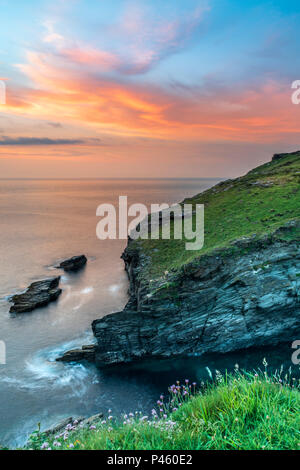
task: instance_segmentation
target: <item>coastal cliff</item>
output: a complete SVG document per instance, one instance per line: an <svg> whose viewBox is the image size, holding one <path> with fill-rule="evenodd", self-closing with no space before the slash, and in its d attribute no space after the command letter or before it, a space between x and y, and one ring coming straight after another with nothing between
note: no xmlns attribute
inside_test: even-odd
<svg viewBox="0 0 300 470"><path fill-rule="evenodd" d="M272 161L253 170L243 177L223 182L199 195L183 202L205 203L205 244L203 250L196 252L185 252L183 243L177 240L148 240L130 241L122 256L130 281L130 299L123 311L108 315L93 322L92 328L98 344L95 355L96 363L103 365L127 362L147 357L166 357L178 355L201 355L207 352L223 353L253 346L275 345L280 342L291 341L300 333L299 299L300 269L300 202L299 193L300 171L300 151L289 154L275 155Z"/></svg>
<svg viewBox="0 0 300 470"><path fill-rule="evenodd" d="M300 283L300 151L289 154L276 154L271 161L234 180L224 181L210 189L182 202L193 204L205 204L205 236L204 247L198 251L185 251L185 240L130 240L122 256L130 283L129 300L123 311L111 314L93 322L92 328L97 341L96 346L69 352L59 359L68 361L86 359L102 366L129 362L145 358L201 355L205 353L225 353L245 348L273 345L283 342L291 342L300 335L299 287Z"/></svg>
<svg viewBox="0 0 300 470"><path fill-rule="evenodd" d="M136 253L129 254L126 250L126 262L131 278L131 299L123 311L105 317L93 323L93 331L97 339L96 362L100 364L109 364L132 361L147 356L167 357L173 355L200 355L206 352L226 352L256 346L275 345L280 342L291 341L300 330L299 297L300 249L297 242L286 239L295 231L299 231L300 223L290 223L270 236L238 240L226 251L218 251L186 266L176 275L167 275L159 285L147 286L137 280L136 271L140 267L135 258Z"/></svg>

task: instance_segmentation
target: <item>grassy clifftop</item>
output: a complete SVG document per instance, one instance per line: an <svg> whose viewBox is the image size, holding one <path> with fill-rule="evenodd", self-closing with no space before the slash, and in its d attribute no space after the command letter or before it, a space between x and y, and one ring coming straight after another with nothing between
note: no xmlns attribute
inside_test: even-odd
<svg viewBox="0 0 300 470"><path fill-rule="evenodd" d="M205 234L204 247L198 251L185 251L185 240L139 240L132 243L131 249L140 251L148 259L142 274L148 278L160 276L165 271L176 270L195 259L214 250L228 247L233 241L242 237L249 237L255 234L259 237L272 232L292 220L300 220L300 151L294 153L275 155L272 161L256 168L245 175L236 179L222 182L210 189L182 202L194 204L205 204ZM290 236L299 238L299 231L295 230Z"/></svg>
<svg viewBox="0 0 300 470"><path fill-rule="evenodd" d="M187 383L170 386L170 401L161 397L157 411L153 409L150 417L134 412L117 419L112 414L88 429L81 429L76 423L70 430L68 427L55 437L50 437L38 432L32 435L28 445L29 449L72 450L101 450L147 450L165 449L188 450L284 450L291 449L298 450L300 445L300 420L299 416L300 402L299 384L297 380L282 380L280 374L269 378L266 373L259 375L249 374L243 375L237 371L233 376L222 377L218 372L216 376L216 383L201 391L196 390L196 385Z"/></svg>

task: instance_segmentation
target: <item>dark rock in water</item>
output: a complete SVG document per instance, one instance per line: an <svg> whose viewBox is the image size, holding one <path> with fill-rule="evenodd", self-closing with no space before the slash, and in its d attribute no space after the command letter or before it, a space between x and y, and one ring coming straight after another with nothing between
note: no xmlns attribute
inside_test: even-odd
<svg viewBox="0 0 300 470"><path fill-rule="evenodd" d="M48 305L50 302L54 301L58 298L62 291L59 287L60 276L58 277L52 278L35 282L30 285L26 292L19 294L14 295L10 300L15 304L10 307L10 313L20 313L33 311L34 309Z"/></svg>
<svg viewBox="0 0 300 470"><path fill-rule="evenodd" d="M103 413L99 413L88 418L80 417L75 418L73 417L68 417L62 420L56 424L42 432L48 436L53 436L61 434L79 427L80 428L88 428L92 425L98 424L103 417Z"/></svg>
<svg viewBox="0 0 300 470"><path fill-rule="evenodd" d="M79 362L85 360L90 362L94 362L95 358L95 352L96 346L94 345L85 345L80 349L78 349L70 350L66 352L60 357L56 359L56 361L61 362Z"/></svg>
<svg viewBox="0 0 300 470"><path fill-rule="evenodd" d="M83 267L87 262L87 259L85 255L81 255L79 256L75 256L60 263L61 264L57 267L63 269L66 271L77 271Z"/></svg>

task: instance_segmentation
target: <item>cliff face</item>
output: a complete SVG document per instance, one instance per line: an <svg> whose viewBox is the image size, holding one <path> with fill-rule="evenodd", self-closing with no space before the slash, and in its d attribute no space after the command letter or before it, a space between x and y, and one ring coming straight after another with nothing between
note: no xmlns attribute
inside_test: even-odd
<svg viewBox="0 0 300 470"><path fill-rule="evenodd" d="M199 355L209 352L222 353L254 346L275 345L280 342L292 341L300 336L299 300L300 268L300 199L299 195L300 179L300 151L289 154L276 154L272 161L253 170L243 177L223 182L185 202L195 204L200 203L205 205L205 241L203 249L198 252L185 251L185 240L131 240L122 256L130 281L130 299L124 310L94 321L92 327L98 344L95 350L95 359L98 364L111 364L127 362L145 357L166 357L174 355Z"/></svg>
<svg viewBox="0 0 300 470"><path fill-rule="evenodd" d="M152 282L147 285L139 280L139 274L144 265L139 252L129 248L125 250L124 257L130 280L131 298L123 311L109 315L93 323L93 330L98 342L95 361L100 364L109 364L126 362L149 356L167 357L173 355L200 355L206 352L227 352L252 346L271 345L286 341L292 341L300 331L300 318L299 314L300 254L299 241L289 237L300 228L299 222L292 222L270 235L258 238L254 237L237 240L226 250L217 251L185 266L178 274L167 274L158 282Z"/></svg>

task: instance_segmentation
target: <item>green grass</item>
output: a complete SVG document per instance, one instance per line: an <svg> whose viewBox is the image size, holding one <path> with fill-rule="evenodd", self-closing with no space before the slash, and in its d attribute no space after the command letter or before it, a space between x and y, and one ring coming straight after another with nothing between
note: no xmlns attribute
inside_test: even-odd
<svg viewBox="0 0 300 470"><path fill-rule="evenodd" d="M300 219L300 153L294 154L288 154L283 158L263 165L251 171L243 177L223 182L214 187L182 202L192 204L205 204L205 234L204 247L198 251L186 251L185 246L185 240L138 240L132 243L131 249L140 251L148 261L141 275L146 279L156 278L166 271L176 271L186 264L216 249L225 249L230 246L231 242L239 238L255 234L259 237L271 233L289 221ZM299 239L299 233L295 233L295 237Z"/></svg>
<svg viewBox="0 0 300 470"><path fill-rule="evenodd" d="M147 418L135 413L134 417L125 416L121 421L111 417L96 425L95 429L78 429L69 433L65 440L63 434L55 439L47 439L46 448L62 450L82 449L131 450L160 450L164 449L189 450L219 450L300 449L300 394L298 381L287 378L282 380L279 375L271 378L265 372L258 375L246 373L242 374L237 370L232 376L223 377L218 373L214 384L205 387L205 391L197 392L194 386L178 385L178 389L172 388L170 401L166 406L160 402L156 417ZM31 437L29 448L40 449L46 439L44 435L38 432ZM174 407L178 411L171 411Z"/></svg>

